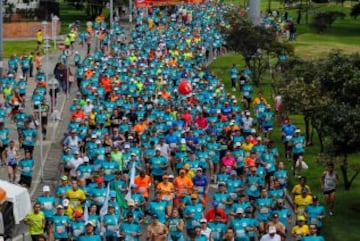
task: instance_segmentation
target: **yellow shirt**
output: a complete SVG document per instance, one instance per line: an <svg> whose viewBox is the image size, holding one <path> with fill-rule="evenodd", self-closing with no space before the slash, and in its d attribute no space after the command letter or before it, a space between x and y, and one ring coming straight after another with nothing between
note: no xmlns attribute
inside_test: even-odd
<svg viewBox="0 0 360 241"><path fill-rule="evenodd" d="M303 187L299 184L298 184L294 186L291 192L296 197L297 195L301 195L301 194ZM311 194L311 190L309 186L307 185L305 185L306 190L307 188L308 194Z"/></svg>
<svg viewBox="0 0 360 241"><path fill-rule="evenodd" d="M83 207L82 209L81 202L85 200L86 200L86 195L84 191L80 189L79 189L75 191L72 189L71 189L67 192L67 196L70 201L70 204L74 207L74 211L84 212L83 211Z"/></svg>
<svg viewBox="0 0 360 241"><path fill-rule="evenodd" d="M246 142L242 144L241 148L246 152L250 152L254 145L251 143L246 143Z"/></svg>
<svg viewBox="0 0 360 241"><path fill-rule="evenodd" d="M296 206L296 211L297 215L303 215L304 211L306 207L307 206L313 203L313 200L311 195L306 195L308 196L304 197L301 195L297 195L294 200L294 202Z"/></svg>
<svg viewBox="0 0 360 241"><path fill-rule="evenodd" d="M296 234L296 236L304 236L309 234L309 229L308 225L304 225L301 227L297 225L295 226L294 226L291 233L294 234Z"/></svg>
<svg viewBox="0 0 360 241"><path fill-rule="evenodd" d="M25 217L25 221L29 224L29 231L30 235L39 235L44 233L43 224L45 224L45 217L44 213L40 211L37 214L32 211Z"/></svg>

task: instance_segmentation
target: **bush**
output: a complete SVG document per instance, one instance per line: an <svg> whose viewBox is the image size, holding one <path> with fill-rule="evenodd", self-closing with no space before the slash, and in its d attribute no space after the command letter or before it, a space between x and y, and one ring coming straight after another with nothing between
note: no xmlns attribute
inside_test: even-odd
<svg viewBox="0 0 360 241"><path fill-rule="evenodd" d="M355 20L360 14L360 3L359 3L355 5L354 5L351 10L350 16L354 18Z"/></svg>
<svg viewBox="0 0 360 241"><path fill-rule="evenodd" d="M334 21L338 18L344 18L345 16L345 14L341 12L333 11L329 11L331 12L320 12L316 14L313 20L310 24L310 27L316 31L316 32L321 33L325 31L326 29L330 28Z"/></svg>

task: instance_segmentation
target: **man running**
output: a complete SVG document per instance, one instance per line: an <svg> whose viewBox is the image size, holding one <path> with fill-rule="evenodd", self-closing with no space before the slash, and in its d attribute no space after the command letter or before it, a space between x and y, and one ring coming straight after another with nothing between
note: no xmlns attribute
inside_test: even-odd
<svg viewBox="0 0 360 241"><path fill-rule="evenodd" d="M336 186L339 180L339 179L338 175L334 172L334 164L329 162L328 166L328 170L323 172L320 179L321 188L323 191L325 198L325 204L329 209L329 215L331 216L335 215L334 214L335 194Z"/></svg>

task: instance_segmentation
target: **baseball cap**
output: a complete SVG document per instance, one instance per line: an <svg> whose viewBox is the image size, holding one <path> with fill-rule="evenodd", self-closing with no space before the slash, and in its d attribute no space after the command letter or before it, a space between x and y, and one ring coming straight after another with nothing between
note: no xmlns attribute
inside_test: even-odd
<svg viewBox="0 0 360 241"><path fill-rule="evenodd" d="M112 197L116 197L116 191L112 190L111 192L110 190L109 196Z"/></svg>
<svg viewBox="0 0 360 241"><path fill-rule="evenodd" d="M305 217L301 215L302 216L298 216L297 220L300 221L305 221Z"/></svg>
<svg viewBox="0 0 360 241"><path fill-rule="evenodd" d="M295 132L296 133L300 133L302 131L300 129L296 129Z"/></svg>
<svg viewBox="0 0 360 241"><path fill-rule="evenodd" d="M174 179L174 175L171 174L167 177L170 179Z"/></svg>
<svg viewBox="0 0 360 241"><path fill-rule="evenodd" d="M127 201L128 206L135 206L135 204L134 200L130 199Z"/></svg>
<svg viewBox="0 0 360 241"><path fill-rule="evenodd" d="M79 211L75 211L74 213L74 217L77 218L78 218L82 217L82 213Z"/></svg>
<svg viewBox="0 0 360 241"><path fill-rule="evenodd" d="M65 208L61 205L57 205L57 209L62 209Z"/></svg>
<svg viewBox="0 0 360 241"><path fill-rule="evenodd" d="M191 199L197 199L198 197L198 195L196 194L191 194Z"/></svg>
<svg viewBox="0 0 360 241"><path fill-rule="evenodd" d="M202 169L203 168L199 167L195 170L200 171L202 171Z"/></svg>
<svg viewBox="0 0 360 241"><path fill-rule="evenodd" d="M68 180L68 177L66 175L62 175L64 176L61 176L61 180L66 181Z"/></svg>
<svg viewBox="0 0 360 241"><path fill-rule="evenodd" d="M136 156L136 153L132 152L134 153L131 153L131 156Z"/></svg>
<svg viewBox="0 0 360 241"><path fill-rule="evenodd" d="M243 214L244 212L245 211L241 208L237 208L236 210L236 214Z"/></svg>
<svg viewBox="0 0 360 241"><path fill-rule="evenodd" d="M46 186L43 186L43 192L50 192L50 187L48 185L44 185Z"/></svg>
<svg viewBox="0 0 360 241"><path fill-rule="evenodd" d="M133 183L132 185L131 183L131 188L137 188L137 184Z"/></svg>
<svg viewBox="0 0 360 241"><path fill-rule="evenodd" d="M233 175L237 175L237 172L234 170L232 170L230 174Z"/></svg>
<svg viewBox="0 0 360 241"><path fill-rule="evenodd" d="M200 223L207 223L207 219L205 218L201 218L200 221Z"/></svg>
<svg viewBox="0 0 360 241"><path fill-rule="evenodd" d="M103 177L98 177L96 180L97 185L98 184L102 184L104 181Z"/></svg>
<svg viewBox="0 0 360 241"><path fill-rule="evenodd" d="M85 224L85 226L91 225L91 226L95 227L94 223L93 222L89 220L90 221L86 221Z"/></svg>
<svg viewBox="0 0 360 241"><path fill-rule="evenodd" d="M236 147L240 147L241 146L241 142L236 142L235 145Z"/></svg>
<svg viewBox="0 0 360 241"><path fill-rule="evenodd" d="M213 200L212 203L212 205L216 207L219 206L219 202L217 200Z"/></svg>

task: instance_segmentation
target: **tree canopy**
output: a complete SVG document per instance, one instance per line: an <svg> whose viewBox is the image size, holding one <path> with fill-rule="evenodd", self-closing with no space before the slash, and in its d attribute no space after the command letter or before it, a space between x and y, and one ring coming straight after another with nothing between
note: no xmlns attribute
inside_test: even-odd
<svg viewBox="0 0 360 241"><path fill-rule="evenodd" d="M336 52L332 52L326 57L318 60L308 61L299 61L283 73L281 80L278 84L279 90L285 101L286 109L291 113L303 113L306 121L310 122L317 132L319 136L322 151L329 153L334 156L343 156L343 161L342 166L345 188L349 189L352 181L347 179L347 155L360 151L360 76L360 54L354 54L349 56ZM358 175L359 171L358 169L353 176Z"/></svg>
<svg viewBox="0 0 360 241"><path fill-rule="evenodd" d="M223 25L220 25L224 37L229 48L234 51L240 53L243 57L247 65L251 66L253 70L253 74L252 78L255 84L259 85L262 74L268 65L268 58L264 58L264 56L273 56L277 57L282 54L288 55L293 53L293 47L288 43L279 41L276 31L273 27L266 27L263 25L254 26L249 19L240 12L233 10L226 13L224 17L227 24Z"/></svg>

